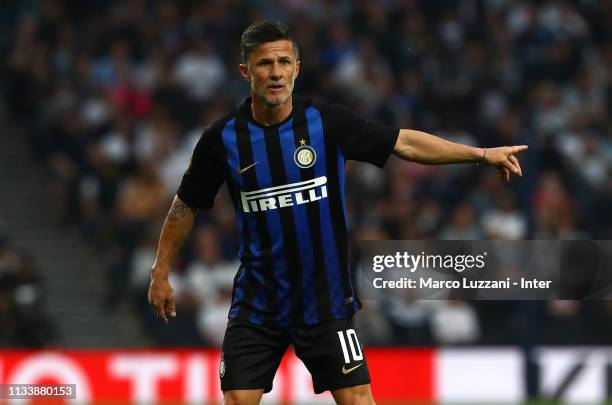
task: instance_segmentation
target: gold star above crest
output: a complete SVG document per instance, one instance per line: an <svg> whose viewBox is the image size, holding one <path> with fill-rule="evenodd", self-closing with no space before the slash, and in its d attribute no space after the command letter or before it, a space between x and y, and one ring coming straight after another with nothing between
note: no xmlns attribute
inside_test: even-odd
<svg viewBox="0 0 612 405"><path fill-rule="evenodd" d="M299 139L301 140L299 141L301 146L304 146L306 143L307 142L303 139Z"/></svg>

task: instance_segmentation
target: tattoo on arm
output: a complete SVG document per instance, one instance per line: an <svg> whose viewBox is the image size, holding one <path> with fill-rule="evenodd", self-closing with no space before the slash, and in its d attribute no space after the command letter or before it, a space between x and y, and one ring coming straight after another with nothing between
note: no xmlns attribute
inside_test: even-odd
<svg viewBox="0 0 612 405"><path fill-rule="evenodd" d="M168 220L174 222L184 217L191 208L189 206L182 202L178 202L177 204L173 205L168 215Z"/></svg>

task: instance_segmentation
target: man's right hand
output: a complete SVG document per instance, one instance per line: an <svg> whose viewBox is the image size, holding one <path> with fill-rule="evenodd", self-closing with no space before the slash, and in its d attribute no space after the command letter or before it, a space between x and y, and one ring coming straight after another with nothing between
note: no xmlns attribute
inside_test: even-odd
<svg viewBox="0 0 612 405"><path fill-rule="evenodd" d="M174 292L168 280L167 272L163 272L155 268L153 268L151 272L151 280L148 293L148 298L149 302L154 308L158 318L166 324L168 321L168 317L176 317L176 309L174 299Z"/></svg>

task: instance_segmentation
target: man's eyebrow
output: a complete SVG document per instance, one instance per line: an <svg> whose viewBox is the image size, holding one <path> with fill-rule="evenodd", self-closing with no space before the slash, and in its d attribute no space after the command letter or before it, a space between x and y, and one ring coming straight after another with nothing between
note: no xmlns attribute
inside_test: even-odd
<svg viewBox="0 0 612 405"><path fill-rule="evenodd" d="M262 57L258 59L257 58L256 63L266 62L270 62L274 60L274 58L266 57ZM287 55L283 55L278 57L279 60L291 60L291 56Z"/></svg>

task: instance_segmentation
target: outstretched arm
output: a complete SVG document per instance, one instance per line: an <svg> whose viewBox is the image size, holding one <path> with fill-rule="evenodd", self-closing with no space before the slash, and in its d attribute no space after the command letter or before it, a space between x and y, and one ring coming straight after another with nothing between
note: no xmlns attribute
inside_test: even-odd
<svg viewBox="0 0 612 405"><path fill-rule="evenodd" d="M168 275L170 271L172 261L178 252L192 228L196 212L197 211L186 204L176 195L164 223L161 233L157 250L156 259L151 271L151 280L148 295L149 302L154 308L160 320L167 323L167 317L172 317L176 316L176 311L173 290L168 280Z"/></svg>
<svg viewBox="0 0 612 405"><path fill-rule="evenodd" d="M395 155L405 160L432 165L458 163L485 163L495 166L504 180L509 181L511 173L522 177L521 167L515 155L520 152L527 150L527 145L513 146L507 146L492 148L477 148L448 141L438 137L420 131L401 129L393 150Z"/></svg>

